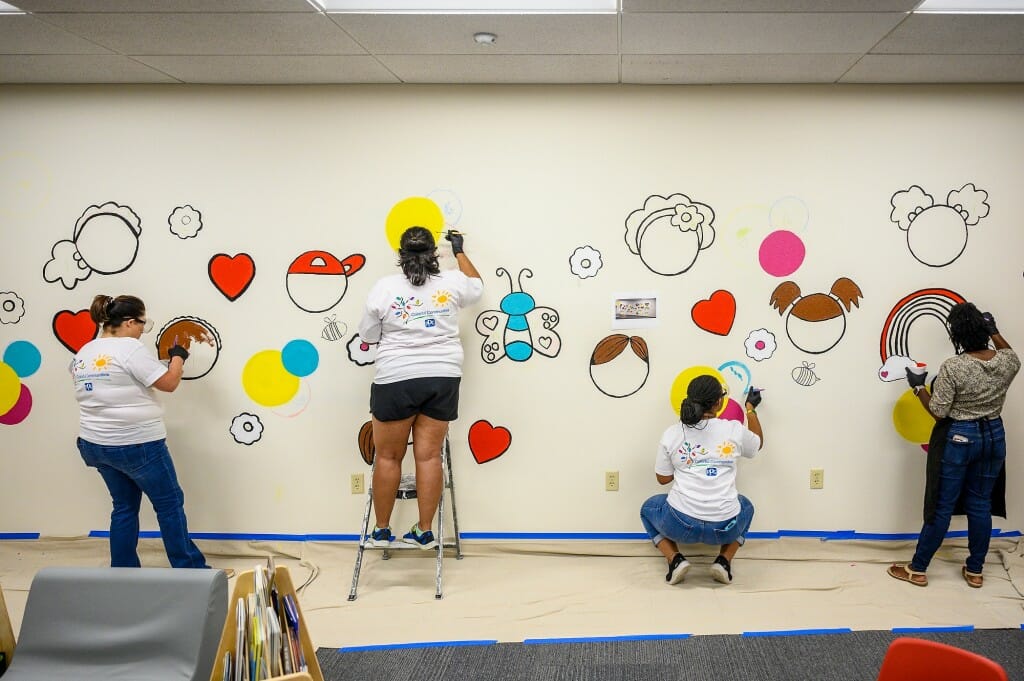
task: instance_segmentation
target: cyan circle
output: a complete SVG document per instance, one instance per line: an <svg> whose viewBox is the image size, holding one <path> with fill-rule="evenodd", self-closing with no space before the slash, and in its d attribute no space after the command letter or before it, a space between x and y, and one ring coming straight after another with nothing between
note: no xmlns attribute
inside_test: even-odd
<svg viewBox="0 0 1024 681"><path fill-rule="evenodd" d="M19 340L11 343L4 352L3 362L11 366L19 378L25 378L35 373L41 365L41 354L34 344L28 341Z"/></svg>
<svg viewBox="0 0 1024 681"><path fill-rule="evenodd" d="M319 354L315 347L308 341L301 339L296 339L287 343L282 350L282 362L286 370L295 376L302 377L310 375L317 369L319 362Z"/></svg>

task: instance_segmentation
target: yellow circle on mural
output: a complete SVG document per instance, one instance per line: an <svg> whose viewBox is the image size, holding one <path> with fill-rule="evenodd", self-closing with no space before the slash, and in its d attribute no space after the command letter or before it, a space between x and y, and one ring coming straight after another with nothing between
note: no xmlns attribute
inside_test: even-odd
<svg viewBox="0 0 1024 681"><path fill-rule="evenodd" d="M242 372L242 382L245 392L255 402L266 407L276 407L287 403L296 395L300 386L300 379L287 371L283 364L281 351L273 350L265 350L257 353L248 360Z"/></svg>
<svg viewBox="0 0 1024 681"><path fill-rule="evenodd" d="M674 414L679 415L681 404L687 393L687 389L691 381L699 376L706 375L712 376L720 382L724 391L728 392L726 380L718 370L709 366L697 365L684 370L674 379L670 391L670 403ZM720 416L729 402L724 400L722 406L715 416Z"/></svg>
<svg viewBox="0 0 1024 681"><path fill-rule="evenodd" d="M385 232L389 244L394 250L398 250L402 233L410 227L415 226L425 227L434 234L435 241L439 240L445 224L443 214L440 207L431 199L423 197L410 197L398 202L393 206L386 219Z"/></svg>
<svg viewBox="0 0 1024 681"><path fill-rule="evenodd" d="M895 428L899 435L910 442L917 444L924 444L929 442L932 430L936 422L914 393L911 388L902 394L894 405L892 417Z"/></svg>
<svg viewBox="0 0 1024 681"><path fill-rule="evenodd" d="M0 415L6 414L9 411L16 405L21 394L21 382L15 370L9 365L0 361Z"/></svg>

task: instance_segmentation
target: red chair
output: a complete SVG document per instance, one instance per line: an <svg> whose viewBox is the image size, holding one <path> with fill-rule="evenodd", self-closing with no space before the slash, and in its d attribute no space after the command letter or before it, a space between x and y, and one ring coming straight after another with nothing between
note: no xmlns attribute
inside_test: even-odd
<svg viewBox="0 0 1024 681"><path fill-rule="evenodd" d="M876 681L1008 681L1007 674L1001 665L981 655L952 646L927 640L907 637L900 637L893 641L887 651Z"/></svg>

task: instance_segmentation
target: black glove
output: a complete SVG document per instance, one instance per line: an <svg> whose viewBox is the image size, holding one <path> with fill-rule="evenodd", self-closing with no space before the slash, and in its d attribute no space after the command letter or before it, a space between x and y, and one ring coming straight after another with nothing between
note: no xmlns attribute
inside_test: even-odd
<svg viewBox="0 0 1024 681"><path fill-rule="evenodd" d="M183 347L180 345L176 344L169 348L167 352L169 358L180 357L183 361L187 360L189 356L189 352Z"/></svg>
<svg viewBox="0 0 1024 681"><path fill-rule="evenodd" d="M762 400L761 394L761 390L750 387L746 395L745 402L749 405L751 409L756 409Z"/></svg>
<svg viewBox="0 0 1024 681"><path fill-rule="evenodd" d="M464 236L459 232L450 230L445 233L445 239L451 243L453 255L457 255L464 252Z"/></svg>
<svg viewBox="0 0 1024 681"><path fill-rule="evenodd" d="M926 382L927 375L927 371L917 375L908 368L906 370L906 377L911 388L924 387Z"/></svg>
<svg viewBox="0 0 1024 681"><path fill-rule="evenodd" d="M994 317L990 312L983 312L982 317L984 321L984 326L987 333L991 336L998 335L999 333Z"/></svg>

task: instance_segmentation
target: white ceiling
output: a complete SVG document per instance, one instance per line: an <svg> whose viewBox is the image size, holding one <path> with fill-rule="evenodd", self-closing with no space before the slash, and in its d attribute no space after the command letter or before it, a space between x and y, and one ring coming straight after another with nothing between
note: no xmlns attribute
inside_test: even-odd
<svg viewBox="0 0 1024 681"><path fill-rule="evenodd" d="M238 84L373 83L628 83L657 84L771 83L961 83L1024 82L1024 15L913 14L919 0L624 0L615 14L323 14L306 0L9 0L28 14L0 16L0 83L209 83ZM477 45L472 34L483 31L498 35L494 46Z"/></svg>

